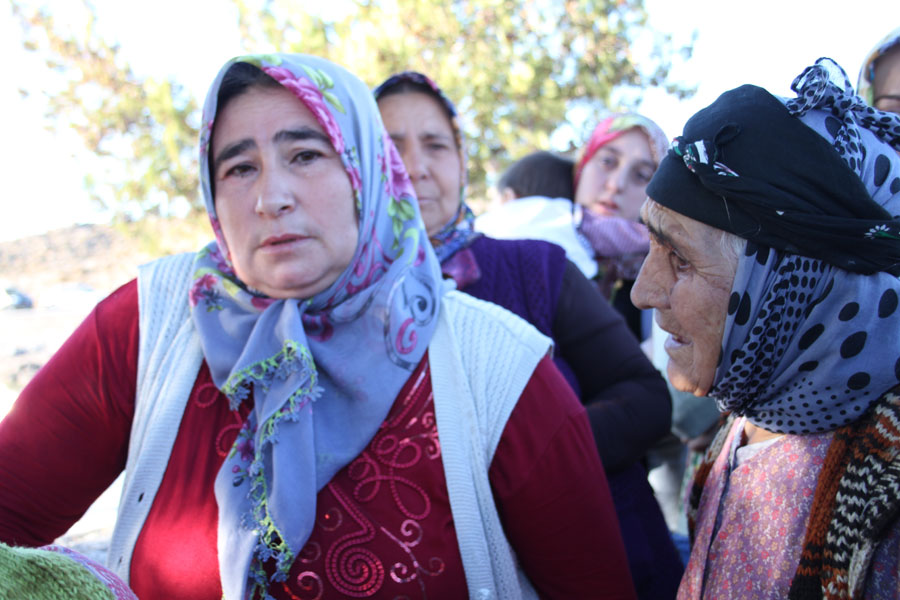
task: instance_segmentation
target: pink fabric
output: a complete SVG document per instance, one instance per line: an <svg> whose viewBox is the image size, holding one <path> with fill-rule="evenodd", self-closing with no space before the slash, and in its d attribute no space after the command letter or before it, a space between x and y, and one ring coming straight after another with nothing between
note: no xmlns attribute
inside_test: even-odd
<svg viewBox="0 0 900 600"><path fill-rule="evenodd" d="M688 565L678 593L678 600L724 598L736 600L781 599L786 598L799 561L815 488L834 432L809 435L785 435L733 469L729 467L740 444L745 420L739 418L734 424L727 440L710 473L700 501L696 537ZM897 557L900 528L897 524L878 548L864 597L873 600L900 597Z"/></svg>
<svg viewBox="0 0 900 600"><path fill-rule="evenodd" d="M115 600L138 600L137 596L133 592L118 576L103 566L80 553L68 548L62 546L50 545L41 549L63 554L74 560L86 568L95 577L112 592Z"/></svg>
<svg viewBox="0 0 900 600"><path fill-rule="evenodd" d="M647 227L642 224L619 217L600 217L587 210L583 210L583 218L579 230L590 243L592 248L598 257L605 258L626 256L630 254L640 254L642 259L649 251L649 233Z"/></svg>

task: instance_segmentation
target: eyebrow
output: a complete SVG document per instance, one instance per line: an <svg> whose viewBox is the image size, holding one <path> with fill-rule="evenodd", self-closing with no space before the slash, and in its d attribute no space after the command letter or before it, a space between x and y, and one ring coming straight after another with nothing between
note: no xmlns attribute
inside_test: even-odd
<svg viewBox="0 0 900 600"><path fill-rule="evenodd" d="M647 227L651 237L655 238L659 242L664 246L671 248L677 248L677 247L669 236L662 232L658 228L642 219L643 224Z"/></svg>
<svg viewBox="0 0 900 600"><path fill-rule="evenodd" d="M332 147L332 143L329 137L323 133L309 127L303 127L299 129L285 130L279 131L273 138L274 143L281 143L287 141L299 141L312 139L320 141L325 143Z"/></svg>
<svg viewBox="0 0 900 600"><path fill-rule="evenodd" d="M451 141L455 140L453 136L444 133L436 132L423 132L417 136L421 139L429 140L438 139ZM389 136L393 140L405 140L408 136L404 133L388 132Z"/></svg>
<svg viewBox="0 0 900 600"><path fill-rule="evenodd" d="M622 152L616 148L609 146L602 146L596 150L598 154L602 150L612 153L618 157L622 156ZM658 166L656 162L652 160L642 159L638 160L639 165L649 167L655 170Z"/></svg>

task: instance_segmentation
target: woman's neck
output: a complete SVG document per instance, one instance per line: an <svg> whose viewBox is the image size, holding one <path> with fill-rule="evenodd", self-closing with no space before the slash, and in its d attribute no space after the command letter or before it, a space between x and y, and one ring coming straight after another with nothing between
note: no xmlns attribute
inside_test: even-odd
<svg viewBox="0 0 900 600"><path fill-rule="evenodd" d="M761 442L784 435L781 433L772 432L757 426L746 420L744 428L744 434L745 444L748 445Z"/></svg>

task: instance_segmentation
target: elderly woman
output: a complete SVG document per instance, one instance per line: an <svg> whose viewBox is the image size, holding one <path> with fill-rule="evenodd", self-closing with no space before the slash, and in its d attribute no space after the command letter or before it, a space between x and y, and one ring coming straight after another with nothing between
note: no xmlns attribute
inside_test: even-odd
<svg viewBox="0 0 900 600"><path fill-rule="evenodd" d="M854 94L845 74L831 61L823 58L794 81L795 99L782 100L750 84L727 92L689 120L651 182L641 216L651 231L651 249L630 295L638 307L656 309L657 322L667 333L668 377L678 389L711 396L729 416L696 476L691 493L693 548L678 598L900 598L900 394L900 281L900 157L891 149L900 147L900 118L873 110Z"/></svg>
<svg viewBox="0 0 900 600"><path fill-rule="evenodd" d="M634 580L640 598L672 598L683 569L640 461L649 446L668 432L671 407L664 381L649 363L623 321L557 245L535 240L496 240L472 231L473 216L465 202L466 154L454 106L431 80L420 73L406 72L392 76L374 91L388 132L397 145L415 187L424 222L445 275L453 278L461 291L502 306L523 317L556 341L556 360L587 408L599 453L607 472Z"/></svg>
<svg viewBox="0 0 900 600"><path fill-rule="evenodd" d="M0 541L38 546L60 535L125 466L126 481L108 562L142 600L383 597L452 598L631 598L633 592L612 505L584 411L547 355L551 342L517 316L449 289L422 225L412 187L366 86L347 72L321 59L299 55L264 55L231 60L216 78L205 103L200 153L202 189L217 240L196 254L169 257L143 268L138 278L105 299L30 384L0 428Z"/></svg>
<svg viewBox="0 0 900 600"><path fill-rule="evenodd" d="M864 61L859 74L857 90L859 95L863 97L869 104L883 111L900 114L900 28L897 28L884 37L870 52Z"/></svg>

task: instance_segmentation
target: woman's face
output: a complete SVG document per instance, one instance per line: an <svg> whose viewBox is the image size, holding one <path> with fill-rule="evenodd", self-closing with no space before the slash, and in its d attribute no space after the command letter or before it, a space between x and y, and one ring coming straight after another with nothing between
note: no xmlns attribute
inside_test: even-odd
<svg viewBox="0 0 900 600"><path fill-rule="evenodd" d="M670 334L664 346L669 357L668 376L674 388L701 396L706 395L712 385L720 354L728 304L738 261L723 252L721 243L722 231L670 210L648 199L641 210L641 216L650 231L650 250L631 292L632 302L640 309L656 309L655 317L661 328Z"/></svg>
<svg viewBox="0 0 900 600"><path fill-rule="evenodd" d="M872 86L875 107L881 110L900 114L900 46L896 46L878 59L875 64L875 71Z"/></svg>
<svg viewBox="0 0 900 600"><path fill-rule="evenodd" d="M288 90L281 88L253 88L233 99L218 113L213 132L212 162L216 211L236 274L247 285L273 298L308 298L327 288L349 265L357 245L358 229L350 180L328 137L310 111Z"/></svg>
<svg viewBox="0 0 900 600"><path fill-rule="evenodd" d="M640 129L632 128L599 148L582 169L575 195L575 202L599 216L614 216L637 222L641 206L646 197L645 189L657 167L652 155L648 137Z"/></svg>
<svg viewBox="0 0 900 600"><path fill-rule="evenodd" d="M386 96L379 100L378 104L385 127L400 153L416 192L423 221L430 236L436 234L457 213L461 201L460 190L462 183L462 166L452 126L445 110L437 100L428 94L417 92L405 92Z"/></svg>

